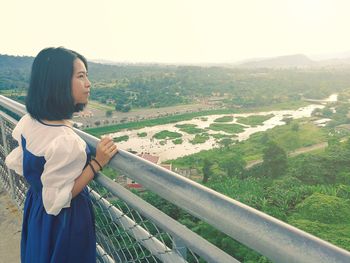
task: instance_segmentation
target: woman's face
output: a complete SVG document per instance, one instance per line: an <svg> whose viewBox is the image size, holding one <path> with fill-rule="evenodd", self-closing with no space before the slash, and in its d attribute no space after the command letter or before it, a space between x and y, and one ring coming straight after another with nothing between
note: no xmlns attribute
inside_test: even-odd
<svg viewBox="0 0 350 263"><path fill-rule="evenodd" d="M72 84L72 94L74 101L74 105L81 103L81 104L85 104L88 102L88 98L90 94L90 90L91 84L89 80L88 79L88 74L84 64L81 59L75 59L73 67L74 67L73 71Z"/></svg>

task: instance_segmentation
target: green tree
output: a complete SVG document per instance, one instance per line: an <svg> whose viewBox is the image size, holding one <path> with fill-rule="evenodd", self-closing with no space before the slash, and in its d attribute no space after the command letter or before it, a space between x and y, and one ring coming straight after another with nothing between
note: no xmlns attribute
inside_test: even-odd
<svg viewBox="0 0 350 263"><path fill-rule="evenodd" d="M303 183L310 184L315 184L324 183L325 178L327 175L327 170L325 166L325 162L323 157L318 156L308 155L304 156L302 155L297 157L292 161L290 169L288 169L290 174L294 177L300 179Z"/></svg>
<svg viewBox="0 0 350 263"><path fill-rule="evenodd" d="M263 166L267 176L275 178L284 174L287 168L287 155L285 151L278 145L274 141L270 141L265 149L264 148L263 155Z"/></svg>
<svg viewBox="0 0 350 263"><path fill-rule="evenodd" d="M333 113L333 112L330 108L326 107L323 109L322 108L322 113L324 117L328 118L332 117Z"/></svg>
<svg viewBox="0 0 350 263"><path fill-rule="evenodd" d="M236 154L231 154L227 157L220 160L220 162L219 166L225 170L228 176L232 177L234 176L241 177L244 171L246 163L243 159L241 155L234 153Z"/></svg>
<svg viewBox="0 0 350 263"><path fill-rule="evenodd" d="M293 118L289 117L285 117L287 118L283 118L282 121L283 121L287 124L285 125L288 125L292 122Z"/></svg>
<svg viewBox="0 0 350 263"><path fill-rule="evenodd" d="M105 116L108 117L112 117L113 113L113 111L112 110L108 110L105 112Z"/></svg>
<svg viewBox="0 0 350 263"><path fill-rule="evenodd" d="M203 176L202 183L204 184L208 182L209 178L210 177L212 173L211 168L212 167L214 163L210 160L207 158L203 160L205 161L204 162L202 170L203 174Z"/></svg>
<svg viewBox="0 0 350 263"><path fill-rule="evenodd" d="M263 133L263 135L261 137L260 142L264 145L266 145L270 140L270 139L267 133Z"/></svg>
<svg viewBox="0 0 350 263"><path fill-rule="evenodd" d="M219 141L219 143L224 149L228 149L229 147L233 142L234 141L230 138L223 138L223 139Z"/></svg>
<svg viewBox="0 0 350 263"><path fill-rule="evenodd" d="M299 131L299 124L297 123L293 123L291 127L291 130L297 132Z"/></svg>
<svg viewBox="0 0 350 263"><path fill-rule="evenodd" d="M127 112L131 110L131 106L130 105L120 104L122 103L117 103L115 107L116 110L119 111L123 112Z"/></svg>

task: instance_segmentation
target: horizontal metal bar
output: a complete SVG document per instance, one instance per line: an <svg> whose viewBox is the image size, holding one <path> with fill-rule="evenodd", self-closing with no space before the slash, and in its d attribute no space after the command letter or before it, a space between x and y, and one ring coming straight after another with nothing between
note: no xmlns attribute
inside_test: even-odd
<svg viewBox="0 0 350 263"><path fill-rule="evenodd" d="M133 194L129 191L106 176L102 176L98 175L95 180L101 185L110 191L114 195L118 197L141 214L153 222L163 230L180 239L190 249L208 262L219 263L240 263L238 261L195 233L191 231L183 225L178 222L154 207L139 197Z"/></svg>
<svg viewBox="0 0 350 263"><path fill-rule="evenodd" d="M225 233L242 243L266 256L275 262L316 262L320 263L339 262L350 262L350 252L340 248L254 209L181 176L149 162L137 156L122 150L120 150L118 154L110 161L110 167L123 171L128 176L159 195L205 221ZM90 147L94 148L99 140L81 131L77 130L77 133L88 143ZM0 105L3 105L3 101L0 97Z"/></svg>
<svg viewBox="0 0 350 263"><path fill-rule="evenodd" d="M17 124L19 122L12 117L5 113L1 111L0 112L1 117L5 119L5 120L11 122L15 127ZM22 115L23 114L19 115L22 116Z"/></svg>
<svg viewBox="0 0 350 263"><path fill-rule="evenodd" d="M105 199L100 196L97 192L91 190L90 193L94 198L94 199L99 201L99 205L101 205L105 210L109 212L115 222L121 227L129 234L138 242L140 243L156 257L160 259L163 262L171 263L174 262L185 263L186 261L179 255L166 246L151 234L122 212L112 205ZM103 175L99 177L104 177Z"/></svg>
<svg viewBox="0 0 350 263"><path fill-rule="evenodd" d="M19 116L24 116L22 115L26 114L26 110L24 105L8 98L2 95L0 95L0 105L9 110L13 112Z"/></svg>
<svg viewBox="0 0 350 263"><path fill-rule="evenodd" d="M99 244L96 244L96 254L97 252L99 259L100 257L102 261L103 259L103 263L115 263L115 262L104 250Z"/></svg>

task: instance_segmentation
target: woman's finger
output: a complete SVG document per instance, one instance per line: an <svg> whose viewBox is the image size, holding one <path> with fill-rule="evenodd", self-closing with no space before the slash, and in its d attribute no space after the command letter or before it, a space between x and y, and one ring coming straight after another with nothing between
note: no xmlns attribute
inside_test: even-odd
<svg viewBox="0 0 350 263"><path fill-rule="evenodd" d="M115 144L114 141L109 141L111 142L107 142L104 146L107 148L110 148L111 147Z"/></svg>
<svg viewBox="0 0 350 263"><path fill-rule="evenodd" d="M110 150L108 151L112 151L116 149L117 147L117 145L116 144L112 144L108 149Z"/></svg>
<svg viewBox="0 0 350 263"><path fill-rule="evenodd" d="M107 153L111 152L112 149L114 149L114 143L111 143L113 144L103 146L101 149L102 151Z"/></svg>
<svg viewBox="0 0 350 263"><path fill-rule="evenodd" d="M110 154L111 158L118 152L117 146L115 149L114 148Z"/></svg>

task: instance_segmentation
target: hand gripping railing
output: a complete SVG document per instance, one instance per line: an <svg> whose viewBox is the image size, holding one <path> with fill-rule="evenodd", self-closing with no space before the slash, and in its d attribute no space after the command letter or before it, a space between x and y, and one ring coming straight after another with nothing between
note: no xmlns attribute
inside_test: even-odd
<svg viewBox="0 0 350 263"><path fill-rule="evenodd" d="M252 208L174 173L162 168L123 150L119 150L118 154L111 160L110 166L121 171L150 190L167 200L186 210L191 214L205 221L219 230L267 257L274 262L344 262L350 262L350 253L329 243L300 230ZM128 191L104 176L98 176L96 180L98 184L104 187L113 194L124 200L132 207L138 210L146 217L154 221L163 229L175 237L174 240L180 240L188 248L209 262L237 262L236 260L212 247L202 247L209 244L193 233L188 235L187 229L151 206L128 192ZM24 107L20 104L0 95L0 105L10 111L23 114ZM98 139L81 131L75 130L86 142L94 150ZM212 251L222 258L210 255Z"/></svg>

